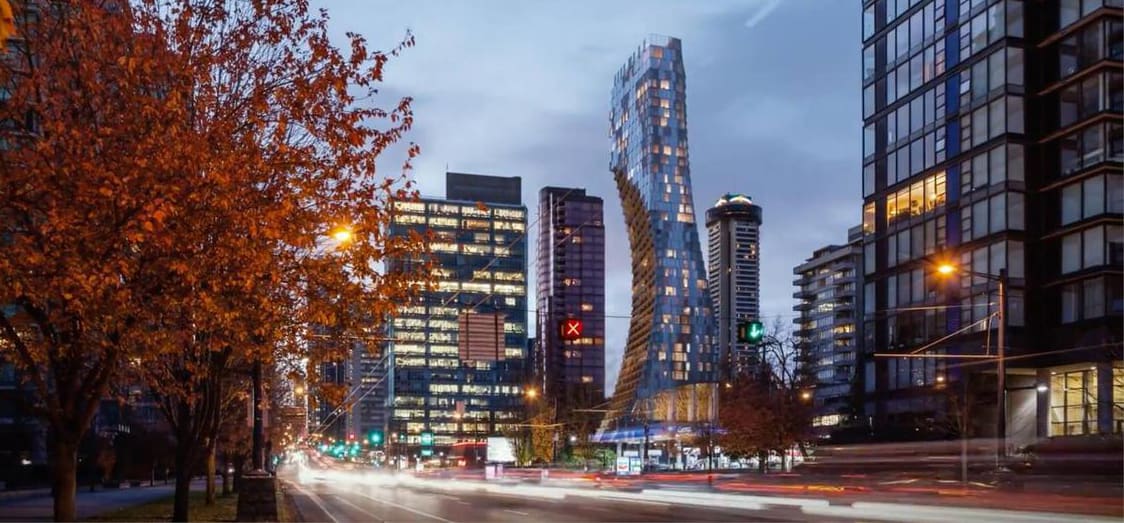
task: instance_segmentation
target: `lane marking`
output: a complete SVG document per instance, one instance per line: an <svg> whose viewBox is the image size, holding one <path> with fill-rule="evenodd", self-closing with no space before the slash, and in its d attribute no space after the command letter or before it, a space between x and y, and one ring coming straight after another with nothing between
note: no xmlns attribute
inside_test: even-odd
<svg viewBox="0 0 1124 523"><path fill-rule="evenodd" d="M333 523L341 523L327 509L319 497L319 496L307 490L295 483L290 482L288 483L309 498Z"/></svg>
<svg viewBox="0 0 1124 523"><path fill-rule="evenodd" d="M505 512L509 512L517 515L524 516L528 516L529 514L530 513L518 511L510 509L504 509Z"/></svg>
<svg viewBox="0 0 1124 523"><path fill-rule="evenodd" d="M349 501L342 496L337 493L335 496L339 502L349 506L363 514L372 517L371 521L379 521L380 519L374 513L370 512L359 506Z"/></svg>
<svg viewBox="0 0 1124 523"><path fill-rule="evenodd" d="M436 515L422 511L387 500L378 498L356 491L349 491L351 493L382 503L422 516L446 523L454 523L452 520L446 519Z"/></svg>

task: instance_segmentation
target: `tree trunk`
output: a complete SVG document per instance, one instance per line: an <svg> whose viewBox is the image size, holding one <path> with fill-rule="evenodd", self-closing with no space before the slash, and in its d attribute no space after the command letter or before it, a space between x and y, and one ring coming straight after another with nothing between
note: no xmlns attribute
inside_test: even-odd
<svg viewBox="0 0 1124 523"><path fill-rule="evenodd" d="M215 446L212 444L207 447L205 461L206 474L205 505L209 506L214 505L216 501L216 465Z"/></svg>
<svg viewBox="0 0 1124 523"><path fill-rule="evenodd" d="M77 520L76 509L77 444L67 440L63 437L55 437L52 445L53 449L52 478L54 521L73 521Z"/></svg>
<svg viewBox="0 0 1124 523"><path fill-rule="evenodd" d="M174 497L172 521L177 522L188 522L190 487L193 469L195 464L189 444L184 441L178 441L176 452Z"/></svg>

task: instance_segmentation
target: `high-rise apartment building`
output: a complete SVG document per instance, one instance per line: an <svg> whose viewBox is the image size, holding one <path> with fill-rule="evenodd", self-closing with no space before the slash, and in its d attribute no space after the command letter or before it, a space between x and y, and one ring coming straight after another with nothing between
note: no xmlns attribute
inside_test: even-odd
<svg viewBox="0 0 1124 523"><path fill-rule="evenodd" d="M995 354L999 275L1006 275L1006 440L1010 447L1048 436L1119 432L1124 414L1124 367L1121 363L1121 316L1124 311L1121 162L1124 158L1121 61L1124 56L1121 0L871 0L863 2L863 95L864 297L863 382L876 432L890 437L925 430L925 420L940 418L948 392L974 373L980 399L990 400L991 412L975 418L997 420L996 366L952 358L873 358L874 353L939 356ZM996 434L998 423L988 420L972 430L979 435ZM958 267L950 276L934 270L942 262Z"/></svg>
<svg viewBox="0 0 1124 523"><path fill-rule="evenodd" d="M390 327L391 376L387 378L389 415L388 438L403 432L410 449L420 446L422 431L434 434L434 452L449 452L457 442L475 442L504 431L523 420L525 409L524 387L527 345L526 240L527 212L521 201L521 179L447 172L446 198L394 203L391 233L396 235L428 231L432 236L435 288L402 308ZM391 269L410 260L391 260Z"/></svg>
<svg viewBox="0 0 1124 523"><path fill-rule="evenodd" d="M686 112L686 91L681 42L675 38L653 35L634 53L615 76L610 108L611 168L620 195L632 253L632 311L628 337L618 381L602 431L603 439L652 430L653 421L671 423L696 421L712 414L714 386L718 372L718 358L712 341L714 324L693 204L689 168Z"/></svg>
<svg viewBox="0 0 1124 523"><path fill-rule="evenodd" d="M539 191L538 251L536 271L537 283L537 332L541 354L544 358L544 398L558 410L557 422L569 421L573 408L590 409L603 403L605 395L605 360L604 356L605 322L605 245L602 198L587 195L584 189L545 187ZM564 322L576 320L579 327L570 327L573 332L564 332Z"/></svg>
<svg viewBox="0 0 1124 523"><path fill-rule="evenodd" d="M793 308L798 314L794 335L807 353L807 357L814 380L812 399L814 407L813 430L820 435L830 435L831 431L852 421L854 412L852 398L856 359L856 323L857 291L862 257L861 226L850 229L847 245L831 245L818 249L802 264L794 268L797 305Z"/></svg>
<svg viewBox="0 0 1124 523"><path fill-rule="evenodd" d="M751 345L738 342L737 331L739 323L760 319L760 228L763 216L761 207L754 204L749 197L738 194L725 194L706 212L706 224L708 235L708 285L717 327L716 336L721 362L721 377L725 379L752 371L761 359Z"/></svg>

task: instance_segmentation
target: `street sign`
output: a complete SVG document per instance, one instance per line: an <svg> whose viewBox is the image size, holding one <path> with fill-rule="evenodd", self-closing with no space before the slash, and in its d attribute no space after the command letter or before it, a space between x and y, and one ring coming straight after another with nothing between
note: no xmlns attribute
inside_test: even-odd
<svg viewBox="0 0 1124 523"><path fill-rule="evenodd" d="M615 470L617 475L630 475L630 457L617 457L616 462L616 466Z"/></svg>
<svg viewBox="0 0 1124 523"><path fill-rule="evenodd" d="M427 449L423 448L420 452L421 456L426 456L426 457L434 455L433 454L433 449Z"/></svg>
<svg viewBox="0 0 1124 523"><path fill-rule="evenodd" d="M434 440L434 436L433 432L429 431L423 431L420 435L420 443L422 447L429 447L433 446Z"/></svg>
<svg viewBox="0 0 1124 523"><path fill-rule="evenodd" d="M581 320L576 318L568 318L563 320L560 327L562 340L576 340L581 338L583 330L583 324Z"/></svg>

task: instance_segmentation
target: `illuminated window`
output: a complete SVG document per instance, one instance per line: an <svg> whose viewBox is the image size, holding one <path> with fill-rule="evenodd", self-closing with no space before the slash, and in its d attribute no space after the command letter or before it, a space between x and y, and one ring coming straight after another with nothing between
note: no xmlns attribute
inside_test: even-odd
<svg viewBox="0 0 1124 523"><path fill-rule="evenodd" d="M495 294L504 295L515 295L520 296L524 294L524 285L502 284L496 284L494 287Z"/></svg>
<svg viewBox="0 0 1124 523"><path fill-rule="evenodd" d="M584 312L588 312L593 311L593 305L589 303L582 303L581 306L581 310Z"/></svg>
<svg viewBox="0 0 1124 523"><path fill-rule="evenodd" d="M426 218L424 215L408 214L403 214L394 216L394 222L402 224L426 224Z"/></svg>
<svg viewBox="0 0 1124 523"><path fill-rule="evenodd" d="M946 201L946 173L942 171L929 177L911 184L886 197L887 221L891 224L894 220L904 217L919 216L943 207Z"/></svg>
<svg viewBox="0 0 1124 523"><path fill-rule="evenodd" d="M489 283L465 282L461 286L462 291L475 292L488 293L492 291L492 285Z"/></svg>
<svg viewBox="0 0 1124 523"><path fill-rule="evenodd" d="M660 89L665 90L669 90L670 88L670 84L669 80L661 80L660 83Z"/></svg>
<svg viewBox="0 0 1124 523"><path fill-rule="evenodd" d="M472 206L461 206L460 211L463 216L486 217L490 216L490 210L486 207L482 209L474 205Z"/></svg>
<svg viewBox="0 0 1124 523"><path fill-rule="evenodd" d="M425 208L424 203L418 202L414 202L394 201L394 208L401 211L406 211L411 212L420 213L424 212Z"/></svg>
<svg viewBox="0 0 1124 523"><path fill-rule="evenodd" d="M523 274L518 272L504 272L496 271L494 274L494 279L498 281L523 281Z"/></svg>
<svg viewBox="0 0 1124 523"><path fill-rule="evenodd" d="M460 220L455 218L446 218L435 216L429 218L429 225L437 227L455 227L460 224Z"/></svg>
<svg viewBox="0 0 1124 523"><path fill-rule="evenodd" d="M676 296L677 294L676 288L671 286L666 286L664 291L664 295L667 296Z"/></svg>
<svg viewBox="0 0 1124 523"><path fill-rule="evenodd" d="M465 254L482 255L492 254L492 246L486 245L467 244L463 246L463 251Z"/></svg>
<svg viewBox="0 0 1124 523"><path fill-rule="evenodd" d="M501 218L517 220L522 220L525 216L524 211L516 209L497 208L494 209L494 213L497 218Z"/></svg>
<svg viewBox="0 0 1124 523"><path fill-rule="evenodd" d="M437 290L440 292L455 291L460 289L460 283L455 281L438 281L437 284Z"/></svg>
<svg viewBox="0 0 1124 523"><path fill-rule="evenodd" d="M1050 436L1063 436L1093 434L1097 432L1097 371L1093 369L1084 369L1075 371L1054 373L1051 377L1050 386Z"/></svg>

